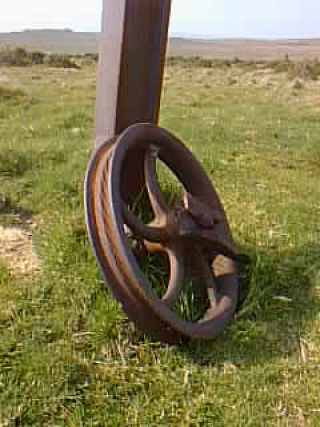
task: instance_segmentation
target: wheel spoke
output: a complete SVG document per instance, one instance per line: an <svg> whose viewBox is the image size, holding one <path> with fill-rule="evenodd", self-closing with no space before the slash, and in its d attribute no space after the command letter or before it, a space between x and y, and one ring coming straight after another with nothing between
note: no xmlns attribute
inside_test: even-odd
<svg viewBox="0 0 320 427"><path fill-rule="evenodd" d="M157 177L156 166L156 162L158 153L156 148L152 148L146 152L145 159L145 176L146 186L150 200L151 205L153 210L156 217L160 218L168 214L168 208L162 193Z"/></svg>
<svg viewBox="0 0 320 427"><path fill-rule="evenodd" d="M206 259L202 257L199 261L201 265L202 275L203 273L202 278L207 289L208 298L210 303L210 307L214 308L217 306L219 298L217 288L217 284L211 267L209 263Z"/></svg>
<svg viewBox="0 0 320 427"><path fill-rule="evenodd" d="M123 211L124 221L131 231L134 236L139 239L146 240L151 242L160 243L166 239L166 229L163 227L157 227L149 225L144 224L136 215L129 210L125 204L123 204Z"/></svg>
<svg viewBox="0 0 320 427"><path fill-rule="evenodd" d="M201 250L198 250L193 260L193 269L195 273L196 280L197 286L201 286L204 289L210 304L210 308L215 308L219 301L219 296L217 284L216 280L215 275L211 266L210 262L207 257L203 254Z"/></svg>
<svg viewBox="0 0 320 427"><path fill-rule="evenodd" d="M184 260L183 254L181 250L176 248L174 249L168 249L167 253L169 257L170 267L170 278L167 291L162 299L162 301L172 308L177 301L182 291L185 277Z"/></svg>

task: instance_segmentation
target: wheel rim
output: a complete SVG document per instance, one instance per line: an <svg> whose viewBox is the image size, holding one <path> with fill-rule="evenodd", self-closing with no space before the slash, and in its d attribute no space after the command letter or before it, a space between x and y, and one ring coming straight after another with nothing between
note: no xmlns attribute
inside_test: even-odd
<svg viewBox="0 0 320 427"><path fill-rule="evenodd" d="M106 282L122 305L129 318L137 323L138 327L147 333L154 335L166 342L173 343L186 339L210 339L218 335L226 326L232 318L236 308L238 295L238 278L236 266L236 251L224 210L217 194L200 164L183 144L168 132L150 124L139 124L131 127L117 138L103 145L95 154L89 166L86 181L86 209L88 228L92 243ZM155 216L155 221L150 225L143 224L130 212L130 208L125 204L122 184L123 168L131 154L138 150L143 151L145 158L145 174L146 186ZM137 234L142 234L146 248L157 248L167 253L169 257L171 270L171 279L163 300L158 297L142 271L129 243L125 227ZM194 322L182 318L176 311L174 304L184 290L185 271L189 261L186 255L190 248L194 249L193 263L197 265L207 293L209 307L202 318ZM179 210L171 210L165 205L157 186L154 166L157 158L167 165L183 184L186 191L184 207ZM213 217L218 218L218 224L210 223ZM216 254L211 260L211 253Z"/></svg>

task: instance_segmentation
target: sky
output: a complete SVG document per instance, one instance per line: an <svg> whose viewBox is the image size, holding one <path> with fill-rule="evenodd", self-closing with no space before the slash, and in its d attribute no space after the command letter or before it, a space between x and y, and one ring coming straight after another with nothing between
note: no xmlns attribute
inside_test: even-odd
<svg viewBox="0 0 320 427"><path fill-rule="evenodd" d="M171 34L189 35L201 37L224 38L320 38L320 0L180 0L172 0L172 13L170 29ZM25 29L54 28L68 28L78 31L98 31L100 27L100 19L103 0L2 0L0 16L0 32L20 31Z"/></svg>

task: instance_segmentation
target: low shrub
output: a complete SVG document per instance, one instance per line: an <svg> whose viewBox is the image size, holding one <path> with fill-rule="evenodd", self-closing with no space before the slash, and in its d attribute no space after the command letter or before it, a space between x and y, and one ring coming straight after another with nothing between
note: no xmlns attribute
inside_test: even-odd
<svg viewBox="0 0 320 427"><path fill-rule="evenodd" d="M32 51L34 52L30 52L31 61L33 65L39 65L44 64L46 55L45 53L38 51Z"/></svg>
<svg viewBox="0 0 320 427"><path fill-rule="evenodd" d="M289 78L293 80L297 79L310 80L317 81L320 76L320 62L317 60L314 61L307 61L295 63L293 63L288 72L288 74Z"/></svg>
<svg viewBox="0 0 320 427"><path fill-rule="evenodd" d="M233 60L216 59L212 59L199 56L192 56L188 57L180 56L172 56L167 59L168 66L174 66L179 65L186 68L194 67L205 68L210 68L229 67L233 64Z"/></svg>
<svg viewBox="0 0 320 427"><path fill-rule="evenodd" d="M292 63L288 60L274 60L276 61L271 61L268 65L270 66L268 67L272 69L277 73L281 73L288 72L290 69L292 65Z"/></svg>
<svg viewBox="0 0 320 427"><path fill-rule="evenodd" d="M276 73L287 73L290 80L294 80L298 79L303 80L311 80L316 81L320 76L320 63L318 59L311 61L310 60L295 62L291 61L288 57L284 61L274 61L269 64L269 67L273 69Z"/></svg>
<svg viewBox="0 0 320 427"><path fill-rule="evenodd" d="M302 82L300 81L302 80L297 79L296 81L295 79L293 86L292 85L293 89L298 90L300 90L304 88L304 86Z"/></svg>
<svg viewBox="0 0 320 427"><path fill-rule="evenodd" d="M83 55L84 59L91 60L93 62L98 62L99 58L99 54L97 53L87 53Z"/></svg>
<svg viewBox="0 0 320 427"><path fill-rule="evenodd" d="M62 54L47 54L43 52L39 51L27 51L26 49L18 47L13 49L11 48L7 48L0 50L0 66L17 66L21 67L46 64L52 67L62 68L66 68L79 69L80 67L74 60L73 56Z"/></svg>
<svg viewBox="0 0 320 427"><path fill-rule="evenodd" d="M11 49L8 48L1 51L0 52L0 65L11 66L27 66L32 64L31 56L30 55L26 50L22 48L19 48Z"/></svg>
<svg viewBox="0 0 320 427"><path fill-rule="evenodd" d="M53 55L48 55L47 59L46 60L46 64L52 67L70 69L80 69L80 67L73 59L73 58L67 55L51 54Z"/></svg>

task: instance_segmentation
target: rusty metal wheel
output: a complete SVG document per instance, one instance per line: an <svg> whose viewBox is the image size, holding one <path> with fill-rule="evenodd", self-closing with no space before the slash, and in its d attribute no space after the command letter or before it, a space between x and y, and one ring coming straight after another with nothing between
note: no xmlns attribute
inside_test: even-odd
<svg viewBox="0 0 320 427"><path fill-rule="evenodd" d="M129 128L118 137L102 145L95 153L90 163L86 179L85 200L88 229L94 250L106 282L130 319L143 331L167 343L176 343L186 339L211 339L218 335L232 319L237 305L239 287L236 263L237 254L225 213L217 194L200 164L183 144L167 131L150 124L138 124ZM146 224L137 213L134 206L129 204L123 180L125 173L124 167L138 151L144 159L145 188L152 211L152 219ZM171 207L161 190L158 179L157 166L159 162L163 163L183 185L184 191L182 199ZM164 254L165 261L154 271L162 276L156 284L148 278L146 265L158 254ZM164 285L164 279L168 277L168 285ZM141 216L146 217L145 207ZM168 265L168 272L163 272Z"/></svg>

